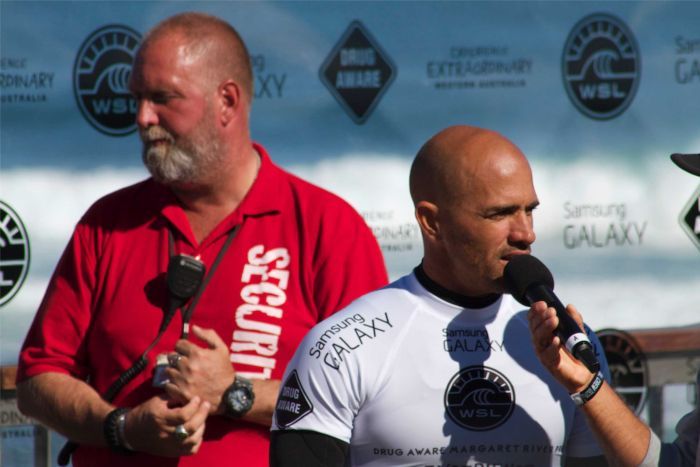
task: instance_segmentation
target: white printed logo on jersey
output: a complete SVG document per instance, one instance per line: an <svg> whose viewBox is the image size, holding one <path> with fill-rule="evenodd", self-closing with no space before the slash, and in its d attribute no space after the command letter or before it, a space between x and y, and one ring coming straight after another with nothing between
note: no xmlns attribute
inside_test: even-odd
<svg viewBox="0 0 700 467"><path fill-rule="evenodd" d="M513 386L505 376L492 368L480 365L466 367L454 375L448 384L445 393L444 403L447 414L458 425L469 430L478 431L484 431L493 429L503 424L511 415L515 406L515 395Z"/></svg>
<svg viewBox="0 0 700 467"><path fill-rule="evenodd" d="M334 324L324 331L309 351L309 355L317 359L322 358L324 363L335 370L339 370L341 364L349 354L388 331L393 325L390 320L388 312L384 312L383 316L379 315L368 319L362 314L358 313L348 317L342 321Z"/></svg>

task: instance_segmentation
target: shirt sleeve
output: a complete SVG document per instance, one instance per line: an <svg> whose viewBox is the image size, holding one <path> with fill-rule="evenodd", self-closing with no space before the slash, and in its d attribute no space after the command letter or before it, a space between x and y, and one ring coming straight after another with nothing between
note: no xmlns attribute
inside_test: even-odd
<svg viewBox="0 0 700 467"><path fill-rule="evenodd" d="M272 430L308 430L324 434L349 443L352 435L353 421L361 406L362 394L360 368L355 359L347 358L342 361L333 360L330 353L316 353L317 343L324 340L324 335L333 325L333 318L313 328L305 337L287 367L277 402L272 424Z"/></svg>
<svg viewBox="0 0 700 467"><path fill-rule="evenodd" d="M384 286L388 281L387 273L383 255L375 237L360 215L351 206L340 200L337 205L328 207L323 222L319 258L314 279L314 297L320 315L319 321L341 309L360 296Z"/></svg>
<svg viewBox="0 0 700 467"><path fill-rule="evenodd" d="M677 438L671 443L665 443L661 446L659 466L695 466L696 458L698 447L698 438L700 435L700 406L681 418L676 426ZM700 397L700 371L696 376L696 391Z"/></svg>
<svg viewBox="0 0 700 467"><path fill-rule="evenodd" d="M47 372L56 372L68 374L84 380L88 376L87 359L84 343L91 319L91 305L95 280L95 258L94 249L87 246L91 239L85 224L81 223L76 228L58 263L38 311L35 316L20 353L17 380L21 381L36 375Z"/></svg>

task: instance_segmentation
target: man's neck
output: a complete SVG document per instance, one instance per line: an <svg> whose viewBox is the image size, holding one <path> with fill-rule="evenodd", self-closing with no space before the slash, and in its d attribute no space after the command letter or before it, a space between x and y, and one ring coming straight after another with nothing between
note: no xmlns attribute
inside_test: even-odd
<svg viewBox="0 0 700 467"><path fill-rule="evenodd" d="M464 308L477 309L485 308L496 302L501 295L496 293L475 296L471 295L465 295L445 287L434 280L425 272L424 264L420 264L414 270L415 276L424 288L430 292L446 301Z"/></svg>
<svg viewBox="0 0 700 467"><path fill-rule="evenodd" d="M198 244L224 219L238 207L252 186L257 176L261 163L261 157L251 145L247 147L247 152L240 157L227 159L226 163L212 171L209 175L208 179L200 183L184 186L170 186L173 192L180 202L187 216Z"/></svg>

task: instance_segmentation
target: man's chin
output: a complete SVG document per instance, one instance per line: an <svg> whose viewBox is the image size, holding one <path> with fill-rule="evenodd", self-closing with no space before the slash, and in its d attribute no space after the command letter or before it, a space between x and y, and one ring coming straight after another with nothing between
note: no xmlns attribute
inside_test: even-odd
<svg viewBox="0 0 700 467"><path fill-rule="evenodd" d="M147 169L154 180L159 183L170 186L177 184L184 184L191 183L192 179L191 174L184 173L184 171L172 166L168 166L168 164L163 164L160 160L146 159L144 163Z"/></svg>

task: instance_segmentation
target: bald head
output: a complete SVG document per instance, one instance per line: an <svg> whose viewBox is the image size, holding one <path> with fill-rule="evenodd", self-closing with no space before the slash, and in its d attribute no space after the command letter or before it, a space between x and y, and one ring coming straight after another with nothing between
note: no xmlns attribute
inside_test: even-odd
<svg viewBox="0 0 700 467"><path fill-rule="evenodd" d="M530 169L525 157L519 149L505 137L494 131L465 125L447 127L435 135L421 147L412 165L409 180L410 191L414 204L424 200L440 205L444 205L460 199L479 181L487 181L494 171Z"/></svg>
<svg viewBox="0 0 700 467"><path fill-rule="evenodd" d="M184 53L190 61L198 61L204 78L209 80L209 84L217 85L227 79L231 79L238 83L250 103L253 92L253 79L249 54L243 41L237 32L231 25L217 17L197 12L189 12L176 15L166 19L151 29L144 39L136 58L137 62L143 51L152 46L162 46L164 39L174 40L183 45Z"/></svg>
<svg viewBox="0 0 700 467"><path fill-rule="evenodd" d="M480 296L502 293L504 289L503 272L505 265L514 254L528 253L535 237L532 212L539 203L532 180L532 173L527 159L515 145L497 132L468 126L452 126L438 133L420 149L411 168L410 187L424 246L423 268L429 277L446 289L468 296Z"/></svg>

